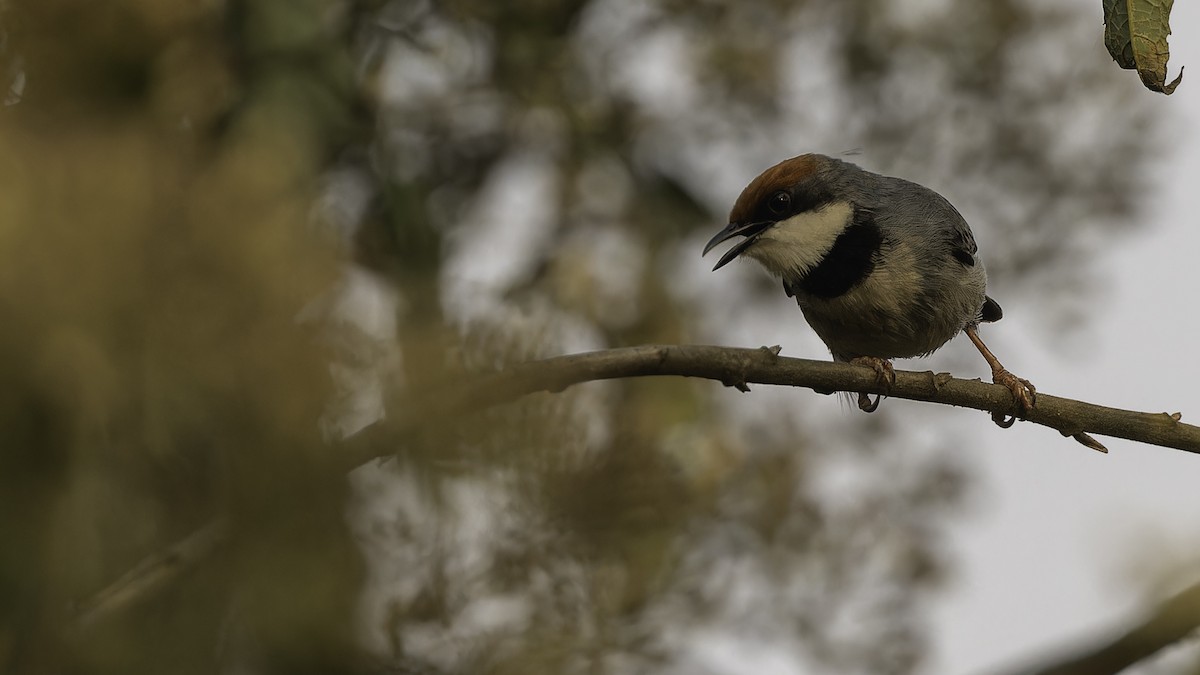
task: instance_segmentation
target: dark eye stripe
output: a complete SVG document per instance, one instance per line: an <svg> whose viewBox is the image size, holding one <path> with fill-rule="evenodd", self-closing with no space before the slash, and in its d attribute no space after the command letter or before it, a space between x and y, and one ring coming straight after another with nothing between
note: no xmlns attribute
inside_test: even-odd
<svg viewBox="0 0 1200 675"><path fill-rule="evenodd" d="M816 210L836 200L828 188L812 180L807 180L785 189L777 189L758 202L755 215L755 219L780 220L788 216L803 212ZM777 210L775 200L781 197L786 200L786 206Z"/></svg>

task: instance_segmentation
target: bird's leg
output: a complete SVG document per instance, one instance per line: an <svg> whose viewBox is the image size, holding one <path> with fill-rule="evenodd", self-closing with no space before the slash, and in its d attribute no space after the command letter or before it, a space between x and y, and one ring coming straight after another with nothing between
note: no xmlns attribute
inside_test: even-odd
<svg viewBox="0 0 1200 675"><path fill-rule="evenodd" d="M896 378L894 369L890 361L877 357L862 356L850 359L849 363L870 368L875 372L877 382L887 390L895 383ZM868 413L874 412L878 407L881 397L877 394L873 402L868 394L859 392L858 397L858 405L861 410Z"/></svg>
<svg viewBox="0 0 1200 675"><path fill-rule="evenodd" d="M1022 414L1028 414L1033 408L1036 402L1036 387L1027 380L1016 376L1005 368L981 340L974 326L968 326L964 331L988 363L991 369L994 383L1003 385L1010 390ZM993 413L992 418L999 426L1006 428L1011 426L1015 421L1016 417L1007 417L1000 413Z"/></svg>

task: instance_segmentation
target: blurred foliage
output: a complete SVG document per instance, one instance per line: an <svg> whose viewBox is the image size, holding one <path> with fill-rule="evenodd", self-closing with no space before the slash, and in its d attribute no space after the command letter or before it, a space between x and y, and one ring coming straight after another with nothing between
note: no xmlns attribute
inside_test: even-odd
<svg viewBox="0 0 1200 675"><path fill-rule="evenodd" d="M588 385L459 419L435 419L387 442L398 455L346 475L321 430L342 435L377 419L379 399L395 410L457 375L544 353L643 342L736 341L774 323L787 299L758 276L707 276L697 253L744 182L769 163L808 150L869 149L869 166L922 181L951 196L974 224L999 286L1074 308L1096 236L1126 224L1142 193L1150 117L1070 36L1086 15L1047 3L701 1L123 0L106 3L7 0L0 4L0 67L10 94L0 117L0 397L0 665L14 672L398 671L403 672L697 672L719 657L780 653L810 672L913 672L927 653L923 609L945 573L944 522L964 504L964 470L945 453L957 440L909 441L885 415L834 431L805 415L802 400L753 393L734 406L708 383L656 380ZM217 517L229 523L230 540L165 591L76 631L73 608L137 563Z"/></svg>
<svg viewBox="0 0 1200 675"><path fill-rule="evenodd" d="M0 324L3 328L3 469L0 484L0 665L7 672L213 672L215 649L224 634L242 633L248 645L229 646L222 655L283 672L344 670L356 649L348 620L361 567L339 514L346 494L316 425L332 390L322 350L296 324L296 313L335 279L338 258L308 222L319 173L344 136L353 88L346 47L326 35L316 6L268 17L265 3L229 6L225 17L196 3L129 0L115 3L33 2L4 5L5 57L24 62L20 100L0 115L0 190L4 195L0 229ZM230 517L236 546L177 590L82 635L72 632L72 608L142 559L222 513Z"/></svg>

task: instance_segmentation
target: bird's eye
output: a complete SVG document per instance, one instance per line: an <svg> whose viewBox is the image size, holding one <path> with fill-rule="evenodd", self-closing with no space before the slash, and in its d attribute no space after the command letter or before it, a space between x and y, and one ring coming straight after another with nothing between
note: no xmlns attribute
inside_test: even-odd
<svg viewBox="0 0 1200 675"><path fill-rule="evenodd" d="M787 215L789 213L791 204L791 198L789 193L785 191L780 191L772 194L768 201L768 208L772 214L779 216Z"/></svg>

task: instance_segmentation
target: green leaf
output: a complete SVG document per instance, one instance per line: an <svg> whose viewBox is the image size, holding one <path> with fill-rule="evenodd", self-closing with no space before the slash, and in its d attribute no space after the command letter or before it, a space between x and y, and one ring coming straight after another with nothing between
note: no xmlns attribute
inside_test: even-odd
<svg viewBox="0 0 1200 675"><path fill-rule="evenodd" d="M1169 16L1174 0L1103 0L1105 23L1105 44L1110 54L1121 68L1136 69L1146 88L1170 95L1182 80L1182 71L1170 84L1166 84L1166 75L1169 52L1167 37L1170 33Z"/></svg>

